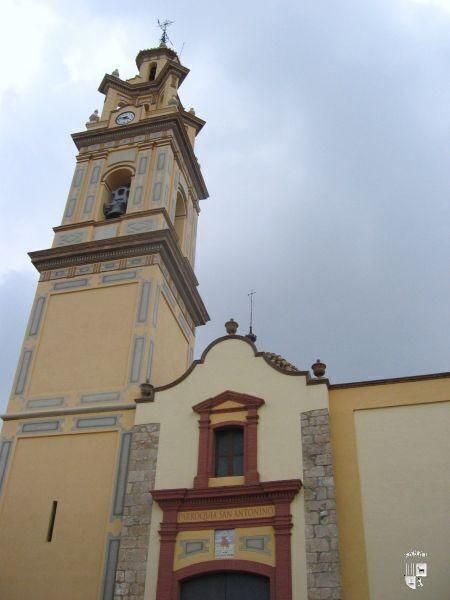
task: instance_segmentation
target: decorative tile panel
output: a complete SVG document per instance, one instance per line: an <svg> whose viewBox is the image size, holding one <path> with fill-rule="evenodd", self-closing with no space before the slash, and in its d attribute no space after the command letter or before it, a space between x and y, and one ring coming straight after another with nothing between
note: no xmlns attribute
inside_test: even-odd
<svg viewBox="0 0 450 600"><path fill-rule="evenodd" d="M79 266L75 267L74 273L77 277L77 275L90 274L94 272L94 265L82 265L84 266Z"/></svg>
<svg viewBox="0 0 450 600"><path fill-rule="evenodd" d="M86 395L82 395L80 401L83 404L87 404L105 402L120 401L120 392L104 392L102 393L90 394Z"/></svg>
<svg viewBox="0 0 450 600"><path fill-rule="evenodd" d="M60 425L60 420L52 420L50 421L46 421L34 422L22 424L21 432L24 433L47 432L48 431L59 431Z"/></svg>
<svg viewBox="0 0 450 600"><path fill-rule="evenodd" d="M103 587L102 600L113 600L114 596L115 580L116 571L118 559L120 543L120 538L110 537L107 549L103 583Z"/></svg>
<svg viewBox="0 0 450 600"><path fill-rule="evenodd" d="M130 383L138 383L140 380L141 365L143 356L145 340L144 337L137 337L134 341L130 373Z"/></svg>
<svg viewBox="0 0 450 600"><path fill-rule="evenodd" d="M45 304L45 298L46 297L42 296L37 299L32 313L32 317L28 333L29 336L35 336L38 332L42 316Z"/></svg>
<svg viewBox="0 0 450 600"><path fill-rule="evenodd" d="M60 246L76 244L81 243L85 241L87 236L87 229L81 229L73 231L65 232L61 232L56 234L55 239L55 246Z"/></svg>
<svg viewBox="0 0 450 600"><path fill-rule="evenodd" d="M93 195L89 195L86 199L83 210L83 214L86 215L90 214L92 210L94 203L95 198Z"/></svg>
<svg viewBox="0 0 450 600"><path fill-rule="evenodd" d="M30 365L33 352L30 350L25 350L22 355L16 384L15 389L15 394L18 395L23 393L27 380Z"/></svg>
<svg viewBox="0 0 450 600"><path fill-rule="evenodd" d="M84 171L85 171L84 167L77 167L77 168L74 175L73 186L75 188L80 186L84 175Z"/></svg>
<svg viewBox="0 0 450 600"><path fill-rule="evenodd" d="M94 240L99 240L111 238L117 236L117 223L112 225L107 225L95 228L94 233Z"/></svg>
<svg viewBox="0 0 450 600"><path fill-rule="evenodd" d="M1 443L0 448L0 495L1 493L7 469L12 446L12 441L6 440Z"/></svg>
<svg viewBox="0 0 450 600"><path fill-rule="evenodd" d="M69 270L70 269L66 268L65 269L61 269L53 270L50 272L50 278L52 279L65 278L69 276Z"/></svg>
<svg viewBox="0 0 450 600"><path fill-rule="evenodd" d="M151 288L151 282L144 282L141 287L141 291L140 295L138 311L138 319L137 319L139 323L143 323L147 321L149 305Z"/></svg>
<svg viewBox="0 0 450 600"><path fill-rule="evenodd" d="M94 166L91 176L90 183L93 184L97 183L99 179L100 170L100 166L96 165L98 166Z"/></svg>
<svg viewBox="0 0 450 600"><path fill-rule="evenodd" d="M269 547L269 541L271 540L271 536L267 535L262 535L258 536L243 536L239 538L240 546L240 550L243 551L257 552L270 555L272 552Z"/></svg>
<svg viewBox="0 0 450 600"><path fill-rule="evenodd" d="M119 516L123 514L125 491L126 493L126 482L128 470L129 457L131 444L131 432L122 434L121 439L121 443L116 480L116 484L114 500L113 513L114 516Z"/></svg>
<svg viewBox="0 0 450 600"><path fill-rule="evenodd" d="M26 403L26 407L30 409L54 407L62 406L65 402L65 397L56 397L54 398L44 398L28 400Z"/></svg>
<svg viewBox="0 0 450 600"><path fill-rule="evenodd" d="M120 268L120 262L118 261L109 261L107 262L101 263L100 270L102 272L107 271L116 270Z"/></svg>
<svg viewBox="0 0 450 600"><path fill-rule="evenodd" d="M160 152L159 153L157 159L157 170L163 170L165 166L166 156L166 152L164 151Z"/></svg>
<svg viewBox="0 0 450 600"><path fill-rule="evenodd" d="M145 219L143 220L136 220L130 221L126 224L124 234L127 235L139 233L148 232L155 230L155 219Z"/></svg>
<svg viewBox="0 0 450 600"><path fill-rule="evenodd" d="M141 266L145 265L146 263L146 257L134 257L126 260L126 267Z"/></svg>
<svg viewBox="0 0 450 600"><path fill-rule="evenodd" d="M162 187L162 183L160 182L156 182L153 187L153 191L152 200L153 203L159 203L161 199Z"/></svg>
<svg viewBox="0 0 450 600"><path fill-rule="evenodd" d="M92 417L80 418L76 420L76 428L78 429L110 427L117 425L117 416L106 416L104 417Z"/></svg>
<svg viewBox="0 0 450 600"><path fill-rule="evenodd" d="M101 282L103 283L107 283L119 281L123 281L135 279L137 275L136 272L132 271L134 272L126 272L115 274L107 275L103 276Z"/></svg>
<svg viewBox="0 0 450 600"><path fill-rule="evenodd" d="M70 218L73 214L75 210L77 199L76 197L73 197L68 200L66 210L64 216L64 218Z"/></svg>
<svg viewBox="0 0 450 600"><path fill-rule="evenodd" d="M70 289L80 287L84 287L88 285L88 279L77 279L79 280L75 280L63 282L58 282L54 284L53 289L56 290Z"/></svg>
<svg viewBox="0 0 450 600"><path fill-rule="evenodd" d="M148 158L145 156L141 156L139 162L138 170L138 174L145 174L146 170L147 170Z"/></svg>
<svg viewBox="0 0 450 600"><path fill-rule="evenodd" d="M178 555L178 559L182 559L192 555L209 552L209 539L193 539L191 540L179 540L179 546L181 547L181 551Z"/></svg>
<svg viewBox="0 0 450 600"><path fill-rule="evenodd" d="M143 188L142 186L139 186L135 188L135 190L133 200L133 206L138 206L141 204L142 200Z"/></svg>

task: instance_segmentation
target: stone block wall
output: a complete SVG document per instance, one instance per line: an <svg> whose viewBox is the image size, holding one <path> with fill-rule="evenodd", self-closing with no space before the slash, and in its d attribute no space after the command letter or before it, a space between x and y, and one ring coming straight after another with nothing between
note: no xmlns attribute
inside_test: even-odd
<svg viewBox="0 0 450 600"><path fill-rule="evenodd" d="M335 492L330 435L329 417L327 409L307 411L301 414L301 427L303 458L303 487L305 503L305 531L308 580L307 584L308 592L308 600L341 600L340 566L336 514Z"/></svg>
<svg viewBox="0 0 450 600"><path fill-rule="evenodd" d="M154 486L159 438L159 424L147 424L133 427L125 497L119 553L116 574L114 600L143 600L144 596L152 505L152 498L149 492Z"/></svg>

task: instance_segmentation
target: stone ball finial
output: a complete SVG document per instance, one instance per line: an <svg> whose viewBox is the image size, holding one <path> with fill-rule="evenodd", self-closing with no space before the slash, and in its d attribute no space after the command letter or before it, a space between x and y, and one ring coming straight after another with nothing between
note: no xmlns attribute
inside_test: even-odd
<svg viewBox="0 0 450 600"><path fill-rule="evenodd" d="M120 77L119 70L116 68L112 73L113 76L118 78Z"/></svg>
<svg viewBox="0 0 450 600"><path fill-rule="evenodd" d="M95 122L99 121L99 112L96 108L93 113L89 116L89 121L91 122Z"/></svg>
<svg viewBox="0 0 450 600"><path fill-rule="evenodd" d="M232 335L236 334L239 324L232 318L231 318L225 323L225 327L227 334Z"/></svg>
<svg viewBox="0 0 450 600"><path fill-rule="evenodd" d="M324 376L325 374L326 368L326 364L320 361L320 359L317 359L315 363L311 366L311 368L315 377L319 378Z"/></svg>
<svg viewBox="0 0 450 600"><path fill-rule="evenodd" d="M191 107L188 112L193 115L195 116L196 112L195 114L195 111L193 107Z"/></svg>

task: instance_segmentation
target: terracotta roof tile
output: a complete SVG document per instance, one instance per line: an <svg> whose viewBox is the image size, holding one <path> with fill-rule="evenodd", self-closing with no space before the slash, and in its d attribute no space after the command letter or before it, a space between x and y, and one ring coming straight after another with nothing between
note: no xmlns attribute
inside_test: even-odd
<svg viewBox="0 0 450 600"><path fill-rule="evenodd" d="M299 370L280 355L274 353L268 352L262 352L263 356L265 357L267 361L271 363L277 367L287 372L298 372Z"/></svg>

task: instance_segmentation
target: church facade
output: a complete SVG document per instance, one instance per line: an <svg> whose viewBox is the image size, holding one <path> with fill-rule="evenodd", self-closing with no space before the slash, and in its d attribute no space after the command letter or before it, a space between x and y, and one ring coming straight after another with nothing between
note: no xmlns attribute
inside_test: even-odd
<svg viewBox="0 0 450 600"><path fill-rule="evenodd" d="M205 122L182 105L177 91L189 71L165 44L137 54L138 76L122 80L117 72L105 76L98 89L106 96L101 114L93 112L83 132L72 135L79 152L66 206L51 248L29 254L40 276L0 438L0 597L9 600L207 600L328 600L402 599L419 586L426 598L440 600L449 588L447 558L450 553L448 524L450 373L336 385L325 379L325 365L317 361L312 372L298 369L278 355L257 350L254 335L240 335L234 320L227 321L225 335L211 343L198 361L192 361L196 328L210 319L197 289L194 267L199 202L209 195L194 151L195 139ZM430 557L415 561L423 571L408 573L408 552L416 550Z"/></svg>

